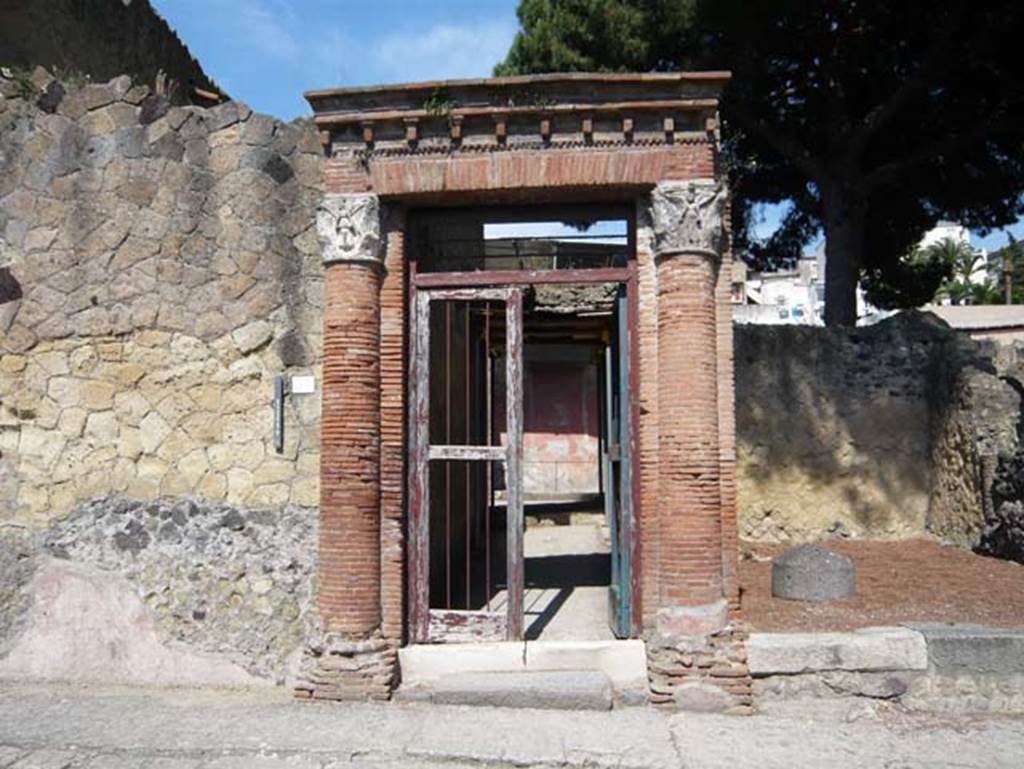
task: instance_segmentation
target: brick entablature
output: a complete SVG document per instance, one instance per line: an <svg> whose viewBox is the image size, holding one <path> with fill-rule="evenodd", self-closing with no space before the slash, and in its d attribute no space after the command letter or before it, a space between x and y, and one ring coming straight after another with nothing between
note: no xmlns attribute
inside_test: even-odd
<svg viewBox="0 0 1024 769"><path fill-rule="evenodd" d="M637 208L637 478L637 625L648 640L653 701L671 701L678 686L714 683L742 707L750 703L735 580L735 514L731 328L728 283L720 278L723 259L728 259L726 195L716 175L717 147L716 93L726 78L715 73L696 76L554 76L538 79L533 101L510 110L510 94L524 83L508 79L308 93L329 159L325 168L326 214L321 233L327 258L326 283L320 604L324 632L338 634L331 654L326 643L308 655L312 696L367 696L395 677L381 672L395 646L407 641L405 491L408 328L404 212L417 205L632 200ZM376 245L379 264L350 258L358 243ZM356 685L361 670L375 683ZM330 670L348 671L332 682ZM363 217L376 210L375 225Z"/></svg>
<svg viewBox="0 0 1024 769"><path fill-rule="evenodd" d="M307 92L324 143L335 154L344 149L383 153L480 152L487 154L498 148L536 147L572 150L589 145L673 143L683 138L717 132L717 95L729 76L723 72L697 73L603 74L573 73L455 81L440 81L388 86Z"/></svg>

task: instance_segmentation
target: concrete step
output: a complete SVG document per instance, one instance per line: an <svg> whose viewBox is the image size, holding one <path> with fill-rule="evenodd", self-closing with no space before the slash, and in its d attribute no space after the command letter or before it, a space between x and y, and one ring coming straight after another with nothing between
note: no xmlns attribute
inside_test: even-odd
<svg viewBox="0 0 1024 769"><path fill-rule="evenodd" d="M599 671L584 671L518 672L492 672L458 673L446 675L423 687L418 698L439 704L520 708L572 710L610 710L613 702L613 689L609 677Z"/></svg>

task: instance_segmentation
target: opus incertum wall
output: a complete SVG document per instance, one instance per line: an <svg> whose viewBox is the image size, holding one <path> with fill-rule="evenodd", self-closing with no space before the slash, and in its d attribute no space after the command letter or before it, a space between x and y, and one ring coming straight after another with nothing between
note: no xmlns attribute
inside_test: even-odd
<svg viewBox="0 0 1024 769"><path fill-rule="evenodd" d="M289 663L310 632L316 568L316 510L319 500L319 396L295 394L285 401L283 446L275 443L272 404L276 376L319 376L322 323L322 261L312 213L321 199L322 151L310 121L285 124L233 102L210 109L173 106L126 76L105 83L60 87L39 69L30 81L0 78L0 676L173 684L285 682Z"/></svg>
<svg viewBox="0 0 1024 769"><path fill-rule="evenodd" d="M735 571L736 535L731 311L728 296L728 232L726 196L717 161L717 96L728 75L699 73L655 75L559 75L323 91L308 94L326 153L325 198L317 217L325 267L323 391L322 395L318 604L323 634L307 653L299 691L312 696L385 696L393 681L395 649L410 638L408 595L420 588L409 570L406 409L409 354L405 222L408 212L423 206L502 205L610 201L632 205L636 218L634 338L636 342L634 489L636 523L633 634L647 639L653 700L686 700L711 683L741 706L749 703L749 679L744 661Z"/></svg>

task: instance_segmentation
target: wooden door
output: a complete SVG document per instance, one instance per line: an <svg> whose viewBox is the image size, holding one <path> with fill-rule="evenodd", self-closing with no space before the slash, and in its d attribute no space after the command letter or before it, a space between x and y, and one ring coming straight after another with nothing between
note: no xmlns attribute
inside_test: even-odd
<svg viewBox="0 0 1024 769"><path fill-rule="evenodd" d="M417 289L414 302L410 427L411 446L410 479L410 593L412 641L433 643L484 640L520 640L523 632L522 376L522 293L519 287L489 288Z"/></svg>
<svg viewBox="0 0 1024 769"><path fill-rule="evenodd" d="M620 285L616 297L610 341L605 351L604 381L605 427L604 476L606 480L604 489L606 518L609 528L611 563L608 622L616 637L627 638L631 635L632 615L632 566L633 510L632 475L630 376L630 335L626 285Z"/></svg>

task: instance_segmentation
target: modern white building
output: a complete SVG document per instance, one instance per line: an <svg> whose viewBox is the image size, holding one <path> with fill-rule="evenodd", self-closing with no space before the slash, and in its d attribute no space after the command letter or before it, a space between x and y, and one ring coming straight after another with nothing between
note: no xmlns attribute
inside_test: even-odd
<svg viewBox="0 0 1024 769"><path fill-rule="evenodd" d="M918 247L924 249L941 243L947 239L972 249L974 254L977 258L972 272L968 277L968 282L977 285L984 285L991 281L988 265L988 252L984 249L973 249L970 243L970 231L965 227L955 222L941 221L925 234ZM949 303L947 298L944 303Z"/></svg>
<svg viewBox="0 0 1024 769"><path fill-rule="evenodd" d="M823 240L813 252L801 255L793 269L768 272L750 271L741 261L734 264L732 291L734 305L734 320L738 323L823 325L826 258ZM966 227L953 222L942 221L924 235L918 246L923 249L949 239L970 246L970 234ZM859 324L870 324L888 316L892 312L876 309L866 302L863 290L857 286L857 315ZM971 282L980 285L990 281L987 265L987 251L975 250L979 258L969 278Z"/></svg>
<svg viewBox="0 0 1024 769"><path fill-rule="evenodd" d="M793 269L767 272L749 271L743 263L734 265L733 285L734 319L738 323L824 325L825 265L824 241L811 253L801 255ZM857 292L858 317L863 317L868 309L859 286Z"/></svg>

